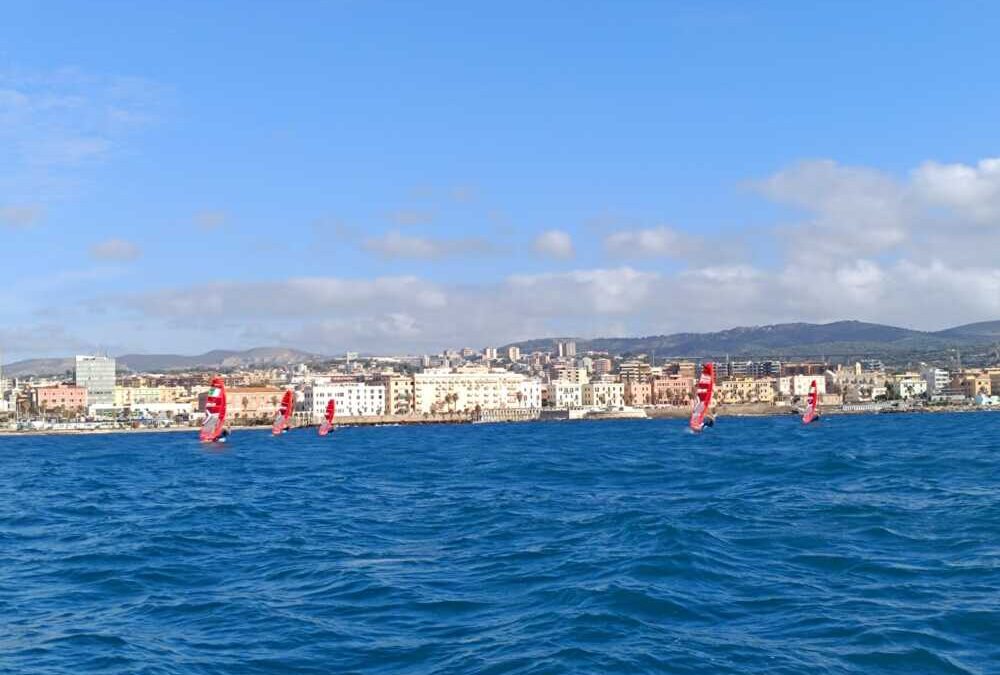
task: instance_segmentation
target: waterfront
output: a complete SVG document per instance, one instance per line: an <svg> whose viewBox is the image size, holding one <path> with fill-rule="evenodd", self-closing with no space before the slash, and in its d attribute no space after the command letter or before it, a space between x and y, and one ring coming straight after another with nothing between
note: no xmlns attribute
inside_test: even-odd
<svg viewBox="0 0 1000 675"><path fill-rule="evenodd" d="M0 671L133 673L520 672L836 673L911 672L988 672L1000 659L995 627L1000 623L1000 506L995 414L841 416L804 429L795 417L727 419L701 437L686 434L684 421L539 423L342 429L323 440L304 429L276 438L264 433L237 434L225 448L200 446L191 433L0 437L0 610L7 621L0 642Z"/></svg>

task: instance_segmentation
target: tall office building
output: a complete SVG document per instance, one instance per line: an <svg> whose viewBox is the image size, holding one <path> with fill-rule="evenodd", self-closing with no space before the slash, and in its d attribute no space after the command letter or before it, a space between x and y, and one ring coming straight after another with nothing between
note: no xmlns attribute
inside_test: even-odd
<svg viewBox="0 0 1000 675"><path fill-rule="evenodd" d="M87 391L88 404L113 405L115 384L116 362L113 357L77 355L75 365L75 384L79 387L84 387Z"/></svg>
<svg viewBox="0 0 1000 675"><path fill-rule="evenodd" d="M570 341L558 341L557 346L557 355L561 358L572 358L576 356L576 341L568 340Z"/></svg>

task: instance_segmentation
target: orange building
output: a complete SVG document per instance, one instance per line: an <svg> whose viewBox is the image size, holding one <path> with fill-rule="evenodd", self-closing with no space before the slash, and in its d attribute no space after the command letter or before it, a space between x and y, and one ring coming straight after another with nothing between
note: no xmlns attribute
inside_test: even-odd
<svg viewBox="0 0 1000 675"><path fill-rule="evenodd" d="M277 412L284 390L276 387L232 387L227 389L227 414L230 419L239 418L247 420L273 417ZM207 393L201 393L199 397L199 410L204 412Z"/></svg>
<svg viewBox="0 0 1000 675"><path fill-rule="evenodd" d="M88 402L86 387L64 384L59 384L52 386L40 387L33 389L34 403L37 409L50 411L56 409L80 411L86 410Z"/></svg>
<svg viewBox="0 0 1000 675"><path fill-rule="evenodd" d="M653 397L652 384L649 382L642 382L630 379L625 382L624 389L624 396L625 406L641 407L653 404Z"/></svg>
<svg viewBox="0 0 1000 675"><path fill-rule="evenodd" d="M687 405L690 401L693 394L695 381L693 377L657 377L652 379L652 399L655 404L662 405Z"/></svg>

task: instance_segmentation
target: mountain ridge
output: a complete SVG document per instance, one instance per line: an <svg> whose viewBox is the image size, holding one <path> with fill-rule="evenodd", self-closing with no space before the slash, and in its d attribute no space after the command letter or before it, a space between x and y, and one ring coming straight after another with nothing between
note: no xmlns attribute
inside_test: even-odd
<svg viewBox="0 0 1000 675"><path fill-rule="evenodd" d="M819 324L803 322L736 327L720 331L699 333L691 332L635 337L601 337L588 339L567 337L538 338L509 343L504 347L517 346L524 352L553 351L560 340L576 340L579 352L592 351L608 352L615 355L654 354L658 358L685 357L692 358L759 357L782 358L854 358L871 357L892 361L905 360L905 356L925 356L929 360L942 360L956 350L981 349L1000 358L1000 320L965 324L937 331L926 331L852 320ZM159 354L127 354L117 357L120 368L142 372L163 372L193 368L222 369L252 366L284 365L325 360L329 357L289 347L259 347L245 350L213 350L197 355ZM3 366L3 373L9 376L38 375L57 375L73 371L74 358L43 358L19 361Z"/></svg>
<svg viewBox="0 0 1000 675"><path fill-rule="evenodd" d="M140 372L168 372L172 370L180 370L201 368L212 369L224 369L250 366L287 365L322 360L328 357L292 348L282 347L258 347L245 350L213 350L197 355L163 354L127 354L115 357L120 370ZM16 377L27 375L58 375L70 372L75 368L75 357L20 360L3 366L3 374Z"/></svg>
<svg viewBox="0 0 1000 675"><path fill-rule="evenodd" d="M930 354L971 347L988 347L1000 341L1000 321L967 324L938 331L923 331L882 324L849 320L818 324L802 322L738 327L714 332L696 333L690 332L627 338L607 337L576 339L578 351L604 351L617 355L653 353L658 357L777 357L868 356L879 358L923 353ZM543 338L510 343L524 351L552 351L558 341L575 338Z"/></svg>

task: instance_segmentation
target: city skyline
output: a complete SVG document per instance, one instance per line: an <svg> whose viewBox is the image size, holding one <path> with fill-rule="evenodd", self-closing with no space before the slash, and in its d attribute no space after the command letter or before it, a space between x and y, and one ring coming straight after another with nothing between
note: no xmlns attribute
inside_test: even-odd
<svg viewBox="0 0 1000 675"><path fill-rule="evenodd" d="M84 353L189 353L281 343L312 351L425 352L551 336L655 335L797 321L822 322L850 318L928 330L1000 318L1000 265L988 258L1000 237L1000 154L993 115L1000 94L985 86L1000 63L989 34L998 8L912 6L904 31L896 7L874 5L859 12L786 3L667 6L636 4L623 13L605 5L512 5L494 10L444 3L428 8L379 3L279 6L221 3L199 7L193 23L184 3L167 6L13 2L0 30L0 235L7 251L0 344L6 360Z"/></svg>

